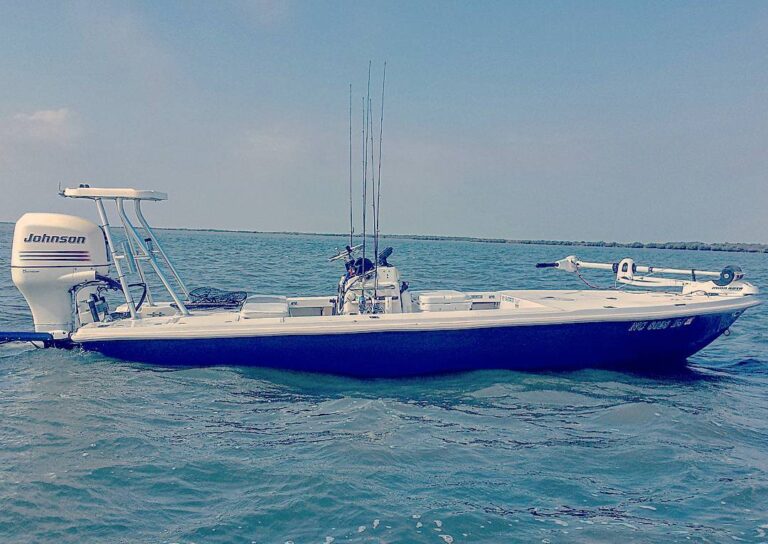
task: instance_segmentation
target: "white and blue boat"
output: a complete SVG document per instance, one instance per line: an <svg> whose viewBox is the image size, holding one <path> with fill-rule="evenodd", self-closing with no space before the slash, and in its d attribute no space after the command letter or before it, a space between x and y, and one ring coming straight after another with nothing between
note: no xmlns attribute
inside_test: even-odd
<svg viewBox="0 0 768 544"><path fill-rule="evenodd" d="M249 290L226 292L209 288L188 289L142 212L142 203L166 200L164 193L126 188L95 188L85 185L60 191L64 197L95 202L99 224L75 216L46 213L27 213L16 223L12 253L12 278L31 308L36 332L0 333L0 341L31 341L47 347L80 348L123 360L168 366L223 365L259 366L362 377L400 377L481 369L551 370L589 367L659 369L681 364L727 331L745 310L759 304L758 289L746 281L740 268L731 266L718 272L641 266L626 258L617 263L586 263L573 256L541 265L580 275L587 269L610 271L622 289L461 291L414 291L404 282L397 267L390 264L391 247L367 259L357 247L348 247L330 259L346 265L334 293L324 296L254 295ZM120 226L110 225L105 203L115 206ZM163 292L149 288L152 274ZM113 308L109 299L120 296Z"/></svg>

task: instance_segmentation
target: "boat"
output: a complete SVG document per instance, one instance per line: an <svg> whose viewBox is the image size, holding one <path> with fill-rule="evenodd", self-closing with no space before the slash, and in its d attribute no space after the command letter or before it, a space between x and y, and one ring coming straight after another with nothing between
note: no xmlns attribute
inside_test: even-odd
<svg viewBox="0 0 768 544"><path fill-rule="evenodd" d="M95 202L99 224L77 216L48 213L26 213L15 225L11 264L13 281L25 298L33 316L35 332L0 332L0 342L26 341L53 348L79 348L122 360L169 367L222 365L253 366L371 378L393 378L484 369L503 369L528 371L591 368L662 370L686 364L686 360L726 332L744 311L761 303L757 287L745 281L742 269L732 265L718 271L640 266L628 257L615 263L589 263L574 256L537 265L582 276L586 270L602 270L614 275L616 289L516 290L464 292L455 290L413 290L390 261L394 250L387 248L369 258L351 243L328 260L345 266L333 293L326 296L291 296L202 288L189 289L143 214L142 204L167 200L165 192L127 188L97 188L84 184L59 191L64 198ZM105 204L114 206L121 225L111 226ZM150 277L154 277L163 290L150 289Z"/></svg>

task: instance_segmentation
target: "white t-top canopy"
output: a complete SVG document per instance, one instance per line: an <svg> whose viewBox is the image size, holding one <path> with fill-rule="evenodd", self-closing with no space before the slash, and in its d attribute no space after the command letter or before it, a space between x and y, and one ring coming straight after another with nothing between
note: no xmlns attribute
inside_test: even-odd
<svg viewBox="0 0 768 544"><path fill-rule="evenodd" d="M148 190L142 190L130 188L100 188L84 186L75 188L66 188L61 192L62 196L73 198L82 198L93 199L97 198L112 199L145 200L156 201L167 200L167 193Z"/></svg>

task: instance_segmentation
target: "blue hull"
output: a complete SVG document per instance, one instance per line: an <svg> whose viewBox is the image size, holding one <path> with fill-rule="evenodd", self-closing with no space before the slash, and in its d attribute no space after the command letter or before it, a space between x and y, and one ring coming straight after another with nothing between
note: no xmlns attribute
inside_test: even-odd
<svg viewBox="0 0 768 544"><path fill-rule="evenodd" d="M740 313L725 313L667 320L540 325L436 331L404 332L400 331L335 335L303 335L198 339L117 340L84 343L82 348L116 358L164 366L208 366L219 365L267 367L297 371L329 373L364 378L391 378L485 369L536 370L569 370L581 368L618 368L665 369L684 363L687 357L699 351L718 337L734 322Z"/></svg>

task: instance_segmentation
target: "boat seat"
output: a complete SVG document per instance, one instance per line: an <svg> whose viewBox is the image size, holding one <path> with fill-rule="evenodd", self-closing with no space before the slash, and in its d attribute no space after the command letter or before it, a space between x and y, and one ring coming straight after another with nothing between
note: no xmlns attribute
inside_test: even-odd
<svg viewBox="0 0 768 544"><path fill-rule="evenodd" d="M281 317L289 317L289 312L287 299L285 296L267 295L254 295L247 298L240 312L241 318L246 319L268 318Z"/></svg>
<svg viewBox="0 0 768 544"><path fill-rule="evenodd" d="M424 312L447 311L466 311L471 309L472 303L471 297L466 293L453 290L441 290L439 291L433 291L423 292L419 294L416 300L417 305L420 311Z"/></svg>

